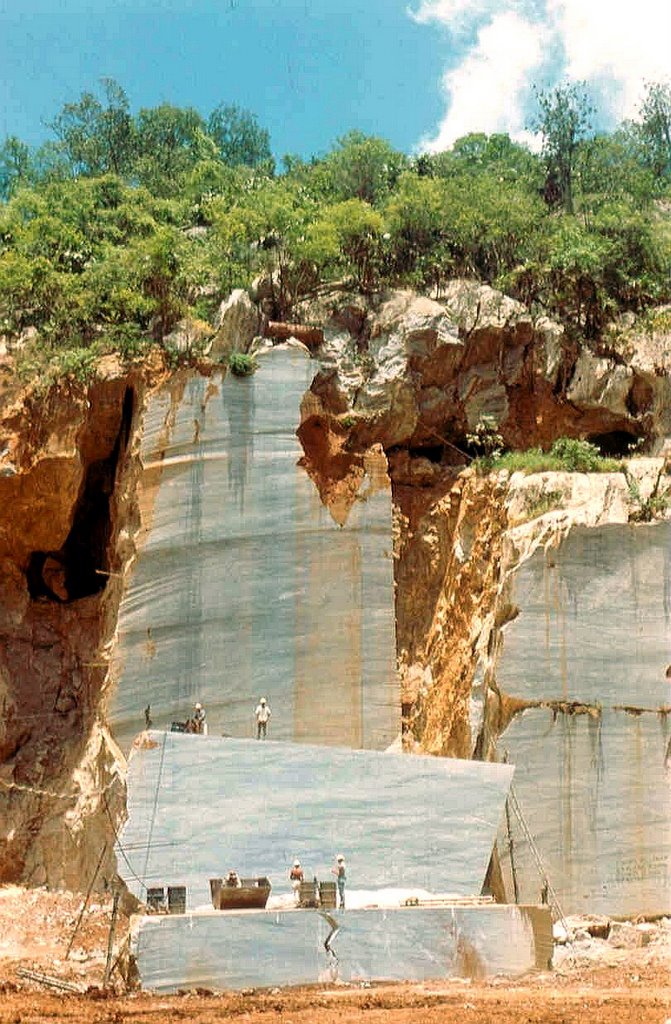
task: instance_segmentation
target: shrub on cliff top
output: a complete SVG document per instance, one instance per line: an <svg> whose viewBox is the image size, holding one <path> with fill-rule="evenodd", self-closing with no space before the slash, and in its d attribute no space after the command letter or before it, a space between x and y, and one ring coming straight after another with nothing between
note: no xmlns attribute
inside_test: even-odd
<svg viewBox="0 0 671 1024"><path fill-rule="evenodd" d="M621 472L623 468L620 461L602 456L597 446L585 440L573 439L564 437L556 440L548 453L537 447L522 451L508 452L490 457L477 458L473 464L478 471L485 472L505 469L511 472L533 473L553 471L576 472Z"/></svg>

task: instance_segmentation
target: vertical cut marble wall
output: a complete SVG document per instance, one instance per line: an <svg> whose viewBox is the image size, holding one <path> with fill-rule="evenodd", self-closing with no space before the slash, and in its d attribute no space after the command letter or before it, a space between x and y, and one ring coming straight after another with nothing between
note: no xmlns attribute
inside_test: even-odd
<svg viewBox="0 0 671 1024"><path fill-rule="evenodd" d="M516 766L515 789L563 907L568 912L654 913L667 910L671 900L671 723L664 709L671 705L671 687L664 674L671 659L671 523L644 526L612 526L596 529L575 528L557 551L537 552L516 576L513 598L521 613L504 631L504 647L497 674L499 687L512 696L528 700L579 701L595 706L592 713L572 714L537 708L517 716L500 739L499 747ZM541 887L530 852L515 826L517 866L525 899L536 897Z"/></svg>
<svg viewBox="0 0 671 1024"><path fill-rule="evenodd" d="M252 737L255 727L253 712L260 695L267 697L273 713L268 734L276 739L384 749L400 731L400 709L395 664L390 489L383 489L356 503L344 529L337 526L321 504L316 489L298 462L303 452L294 433L300 420L300 402L316 371L316 364L299 350L278 348L261 357L259 370L251 378L186 376L174 379L153 397L146 414L143 453L145 468L141 491L142 523L138 556L120 614L116 690L110 713L114 730L124 749L143 726L143 708L149 703L155 728L187 717L197 699L206 706L210 733Z"/></svg>

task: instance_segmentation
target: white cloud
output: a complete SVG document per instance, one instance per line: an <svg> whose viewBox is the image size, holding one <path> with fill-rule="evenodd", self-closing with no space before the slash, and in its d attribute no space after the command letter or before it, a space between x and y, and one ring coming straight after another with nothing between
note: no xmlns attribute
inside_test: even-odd
<svg viewBox="0 0 671 1024"><path fill-rule="evenodd" d="M417 10L408 9L409 14L418 24L440 23L455 31L480 20L484 14L493 13L497 5L497 0L422 0Z"/></svg>
<svg viewBox="0 0 671 1024"><path fill-rule="evenodd" d="M420 149L441 150L469 131L506 131L523 140L531 85L538 80L549 86L565 80L586 80L603 115L613 123L636 114L644 93L645 82L666 80L670 77L671 2L662 0L572 0L420 0L409 14L419 24L439 24L459 40L464 32L477 33L475 41L460 57L443 75L442 83L446 98L446 112L433 138L420 142Z"/></svg>
<svg viewBox="0 0 671 1024"><path fill-rule="evenodd" d="M547 12L562 40L566 56L565 77L576 80L610 79L619 86L616 110L612 111L616 119L634 116L644 91L644 82L666 79L671 71L671 61L669 57L669 40L671 36L671 6L664 0L636 0L635 4L620 0L548 0Z"/></svg>
<svg viewBox="0 0 671 1024"><path fill-rule="evenodd" d="M512 11L497 16L479 31L476 44L459 66L443 75L443 87L448 99L447 112L434 137L421 141L419 149L436 152L446 149L458 138L470 132L486 132L509 131L513 134L522 133L525 121L524 100L531 72L542 62L542 27L532 24Z"/></svg>

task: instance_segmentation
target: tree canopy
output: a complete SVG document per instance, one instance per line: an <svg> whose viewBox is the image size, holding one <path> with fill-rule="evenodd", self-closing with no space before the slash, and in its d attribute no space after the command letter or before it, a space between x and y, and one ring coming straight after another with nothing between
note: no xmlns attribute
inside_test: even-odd
<svg viewBox="0 0 671 1024"><path fill-rule="evenodd" d="M13 339L32 327L42 352L62 353L84 365L89 355L110 347L130 354L166 337L184 314L211 322L217 306L233 287L246 287L257 274L272 275L275 315L287 316L297 301L328 281L344 281L364 291L399 285L438 291L452 275L477 277L560 319L569 332L596 339L614 316L671 300L669 271L671 264L671 88L665 83L650 83L637 118L608 133L591 130L591 107L583 86L571 85L538 94L538 116L533 124L542 144L539 154L504 134L469 133L444 153L407 156L381 138L353 131L339 138L329 152L308 159L288 155L277 172L268 134L254 114L222 101L209 115L167 103L133 112L127 95L118 83L105 78L99 88L62 107L51 123L52 138L36 150L11 135L0 146L0 332Z"/></svg>

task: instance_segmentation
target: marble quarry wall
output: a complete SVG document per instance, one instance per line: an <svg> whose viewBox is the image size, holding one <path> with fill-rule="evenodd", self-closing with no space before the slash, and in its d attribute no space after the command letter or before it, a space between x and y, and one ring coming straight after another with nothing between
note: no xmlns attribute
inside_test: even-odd
<svg viewBox="0 0 671 1024"><path fill-rule="evenodd" d="M260 357L260 369L250 378L179 376L152 395L145 415L140 488L141 529L137 537L138 555L120 611L115 693L110 716L114 732L124 750L144 724L143 708L149 703L154 726L163 728L190 715L195 700L206 705L210 734L244 737L254 735L254 706L265 695L273 711L268 735L275 739L383 749L400 733L400 706L396 672L390 487L384 470L364 476L345 526L338 525L321 503L317 489L298 462L303 453L295 435L301 400L315 374L315 364L302 349L278 347Z"/></svg>
<svg viewBox="0 0 671 1024"><path fill-rule="evenodd" d="M146 885L187 885L187 908L210 904L209 877L223 877L233 868L240 877L269 876L275 894L292 893L287 873L298 856L308 877L327 881L337 853L343 853L348 865L348 888L368 890L421 888L430 892L470 897L480 895L513 772L513 766L361 750L152 732L132 752L129 768L128 822L121 839L130 863L120 858L119 870L132 891L141 896Z"/></svg>
<svg viewBox="0 0 671 1024"><path fill-rule="evenodd" d="M498 751L516 765L515 791L565 912L654 913L665 911L671 898L671 722L671 687L664 673L671 658L671 523L644 525L611 525L594 529L574 528L559 548L538 549L513 578L511 597L520 614L503 629L504 641L496 672L498 688L522 707L499 738ZM541 886L529 846L513 820L514 853L522 899L537 898Z"/></svg>

